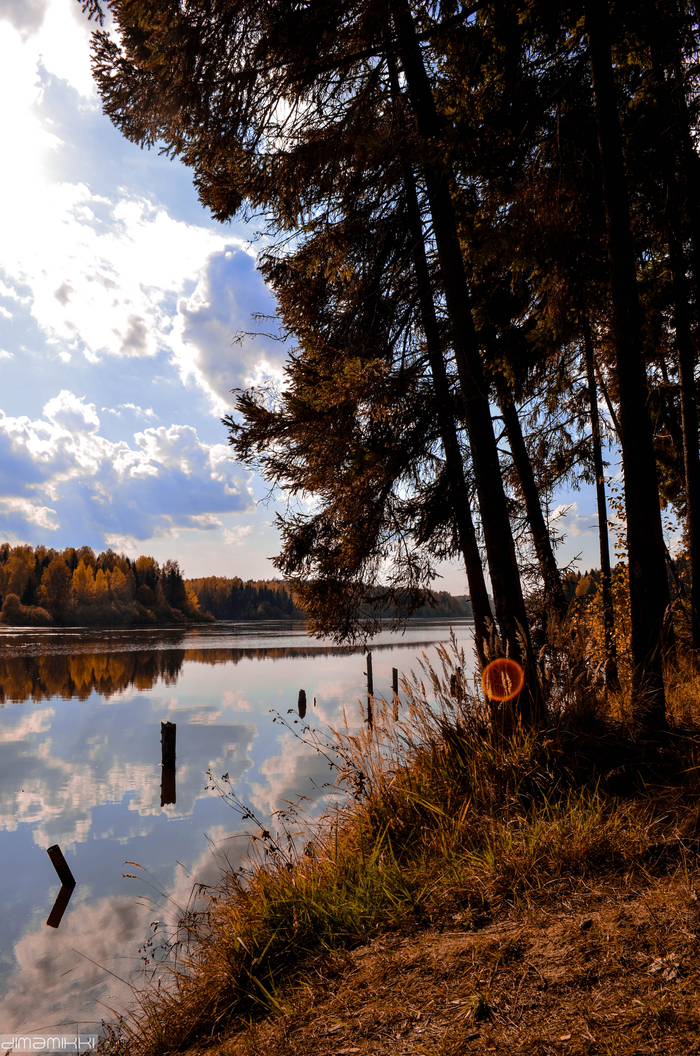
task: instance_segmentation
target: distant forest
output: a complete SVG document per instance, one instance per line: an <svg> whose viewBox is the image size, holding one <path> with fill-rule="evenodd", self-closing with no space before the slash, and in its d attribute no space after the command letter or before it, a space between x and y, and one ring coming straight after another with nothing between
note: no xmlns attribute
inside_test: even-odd
<svg viewBox="0 0 700 1056"><path fill-rule="evenodd" d="M213 576L184 580L177 561L168 560L161 566L153 557L143 556L133 559L109 549L97 555L87 546L59 551L42 546L12 545L0 543L0 624L20 626L151 626L155 624L221 620L304 620L306 616L285 583L279 580L244 581L237 577ZM424 605L413 614L418 617L455 618L471 616L471 605L466 597L452 597L448 592L434 592L435 606ZM384 614L389 618L396 614L391 605Z"/></svg>
<svg viewBox="0 0 700 1056"><path fill-rule="evenodd" d="M300 620L306 618L304 611L296 605L293 594L282 580L243 581L237 577L231 578L212 576L185 580L185 586L197 596L201 611L221 620L288 619ZM470 601L465 597L453 597L448 592L434 592L435 607L425 604L413 613L413 617L428 618L459 618L470 617L472 613ZM397 614L396 607L391 604L382 614L389 618ZM383 588L377 588L376 593L381 594Z"/></svg>
<svg viewBox="0 0 700 1056"><path fill-rule="evenodd" d="M190 620L212 620L201 612L196 595L187 589L177 562L168 560L161 566L153 557L141 556L133 560L109 549L96 556L91 547L67 548L59 552L43 546L12 545L5 543L0 546L0 623L22 626L44 626L54 624L60 626L148 626L160 623L184 623Z"/></svg>
<svg viewBox="0 0 700 1056"><path fill-rule="evenodd" d="M276 580L243 581L237 577L210 576L185 580L186 588L196 596L202 612L209 613L218 620L305 619L305 613L295 606L293 598L282 581Z"/></svg>

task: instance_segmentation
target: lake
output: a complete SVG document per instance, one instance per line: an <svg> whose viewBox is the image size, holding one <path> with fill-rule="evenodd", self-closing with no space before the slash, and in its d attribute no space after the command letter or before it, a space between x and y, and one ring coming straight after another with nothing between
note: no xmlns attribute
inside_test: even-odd
<svg viewBox="0 0 700 1056"><path fill-rule="evenodd" d="M140 630L69 629L60 631L0 628L0 859L2 863L0 931L0 1036L62 1027L87 1032L129 1005L129 982L138 983L157 950L162 922L188 904L195 882L215 883L226 860L234 864L247 849L241 819L208 783L207 769L219 778L227 772L239 797L266 824L272 812L303 795L318 801L329 778L328 764L273 719L272 709L293 720L300 688L308 694L307 722L320 729L343 724L343 709L351 727L362 723L359 701L367 694L363 648L348 650L307 638L304 626L270 622ZM371 642L375 694L391 700L392 668L418 671L420 654L449 637L451 625L471 662L472 622L415 621L400 636L385 630ZM46 924L61 885L46 849L59 844L77 883L57 929ZM176 723L176 774L163 782L161 751L161 722Z"/></svg>

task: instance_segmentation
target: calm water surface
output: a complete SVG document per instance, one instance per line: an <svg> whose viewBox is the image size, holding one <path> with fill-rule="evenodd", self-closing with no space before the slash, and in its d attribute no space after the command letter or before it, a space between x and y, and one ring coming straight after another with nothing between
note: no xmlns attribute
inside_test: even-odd
<svg viewBox="0 0 700 1056"><path fill-rule="evenodd" d="M272 719L271 708L283 714L296 706L299 688L305 688L309 705L307 720L320 729L341 725L344 707L350 724L361 722L358 700L366 693L362 651L324 645L307 637L303 625L223 623L190 629L26 631L14 628L0 629L0 907L0 1035L67 1025L88 1030L129 1005L129 981L138 983L143 965L139 949L153 934L152 925L188 902L194 881L215 883L225 857L232 861L246 849L238 816L207 784L206 771L229 774L237 794L262 820L300 794L315 799L328 776L328 765ZM402 637L384 631L372 642L375 694L391 697L391 669L417 670L420 653L449 638L450 622L413 620ZM57 930L45 924L61 886L45 849L59 843L78 883ZM162 806L161 721L177 723L175 802ZM471 660L471 622L451 621L460 643Z"/></svg>

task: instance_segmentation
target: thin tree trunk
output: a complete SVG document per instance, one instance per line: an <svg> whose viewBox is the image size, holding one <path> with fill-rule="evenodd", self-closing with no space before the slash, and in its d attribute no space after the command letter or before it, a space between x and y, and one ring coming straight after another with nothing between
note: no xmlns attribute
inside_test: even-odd
<svg viewBox="0 0 700 1056"><path fill-rule="evenodd" d="M597 502L599 544L600 552L602 597L605 650L605 681L607 689L615 689L619 687L614 631L614 619L607 509L596 381L594 353L589 321L586 321L584 329L584 346L588 387Z"/></svg>
<svg viewBox="0 0 700 1056"><path fill-rule="evenodd" d="M670 86L664 83L671 119L671 135L676 144L676 153L679 170L681 192L689 229L692 270L696 309L696 326L700 321L697 314L700 309L700 207L697 190L700 179L700 159L694 146L685 88L678 30L677 13L673 12L671 23L672 43L672 58L668 65L674 76ZM662 16L667 27L670 13L665 10ZM661 37L666 26L661 26ZM696 18L699 5L696 4Z"/></svg>
<svg viewBox="0 0 700 1056"><path fill-rule="evenodd" d="M517 474L535 549L543 579L546 599L558 618L562 619L566 613L568 606L540 501L539 493L532 466L522 432L519 416L510 392L502 385L497 385L498 397L507 436Z"/></svg>
<svg viewBox="0 0 700 1056"><path fill-rule="evenodd" d="M628 540L632 654L634 666L647 698L642 720L651 729L666 728L662 646L665 620L669 600L652 429L647 404L648 395L642 336L641 314L630 220L629 203L611 55L607 0L587 0L585 11L606 214L613 314L612 322L618 380L620 437L622 452Z"/></svg>
<svg viewBox="0 0 700 1056"><path fill-rule="evenodd" d="M522 719L528 724L542 712L542 702L531 643L489 404L488 389L484 377L451 195L449 176L444 164L439 172L431 161L424 159L422 165L452 337L454 354L464 403L465 415L498 626L510 656L522 661L527 671L527 693L523 693L520 704ZM427 145L439 127L438 116L410 12L403 0L396 0L394 18L400 45L401 60L419 133Z"/></svg>
<svg viewBox="0 0 700 1056"><path fill-rule="evenodd" d="M469 490L465 479L463 463L453 416L449 412L451 397L449 383L441 347L440 332L432 295L429 271L425 252L424 237L414 177L408 162L404 158L404 175L414 266L418 288L422 322L437 403L438 419L445 457L447 476L452 497L459 541L468 580L475 628L475 645L482 668L486 662L485 644L488 640L491 612L476 535L471 515Z"/></svg>
<svg viewBox="0 0 700 1056"><path fill-rule="evenodd" d="M692 338L689 302L689 293L684 256L673 227L672 217L668 229L669 253L672 277L679 379L686 496L686 528L691 574L690 594L692 638L693 648L700 649L700 455L698 447L698 415L695 397L695 351Z"/></svg>

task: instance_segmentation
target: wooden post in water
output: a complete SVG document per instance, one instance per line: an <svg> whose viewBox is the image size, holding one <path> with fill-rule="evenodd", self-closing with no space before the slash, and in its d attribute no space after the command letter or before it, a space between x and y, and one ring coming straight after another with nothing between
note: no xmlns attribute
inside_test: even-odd
<svg viewBox="0 0 700 1056"><path fill-rule="evenodd" d="M161 788L161 807L170 804L176 804L176 768L175 764L176 754L176 724L169 722L161 722L161 731L162 763Z"/></svg>
<svg viewBox="0 0 700 1056"><path fill-rule="evenodd" d="M58 928L63 915L72 895L76 882L68 865L58 845L53 845L46 850L61 882L61 887L51 912L46 922L51 928Z"/></svg>
<svg viewBox="0 0 700 1056"><path fill-rule="evenodd" d="M169 722L161 722L162 763L163 767L170 769L175 770L176 746L176 724Z"/></svg>
<svg viewBox="0 0 700 1056"><path fill-rule="evenodd" d="M63 886L73 889L77 884L68 865L62 853L59 845L53 845L46 850Z"/></svg>
<svg viewBox="0 0 700 1056"><path fill-rule="evenodd" d="M372 654L368 651L366 655L367 700L367 719L368 725L371 729L373 725L373 695L374 697L373 683Z"/></svg>
<svg viewBox="0 0 700 1056"><path fill-rule="evenodd" d="M307 700L306 693L304 689L300 689L298 699L298 713L300 718L303 719L305 718L307 707Z"/></svg>
<svg viewBox="0 0 700 1056"><path fill-rule="evenodd" d="M398 678L398 668L392 668L392 688L393 710L393 717L394 721L398 721L399 713Z"/></svg>

